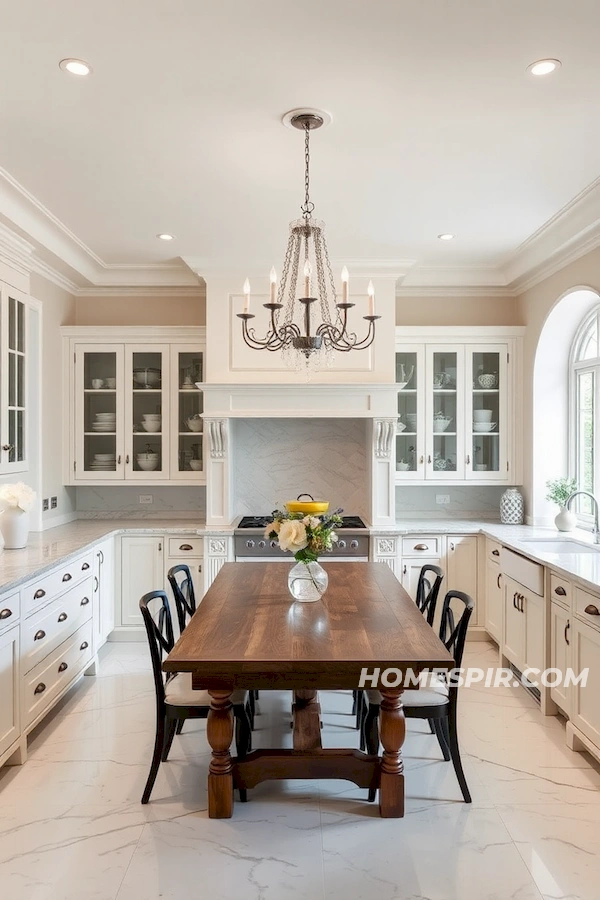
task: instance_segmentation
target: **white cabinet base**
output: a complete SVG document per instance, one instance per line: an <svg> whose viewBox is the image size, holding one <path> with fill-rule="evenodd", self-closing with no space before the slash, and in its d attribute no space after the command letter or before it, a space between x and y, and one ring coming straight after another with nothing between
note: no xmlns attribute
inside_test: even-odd
<svg viewBox="0 0 600 900"><path fill-rule="evenodd" d="M600 748L596 745L570 721L566 722L566 741L568 748L575 752L587 752L600 762Z"/></svg>

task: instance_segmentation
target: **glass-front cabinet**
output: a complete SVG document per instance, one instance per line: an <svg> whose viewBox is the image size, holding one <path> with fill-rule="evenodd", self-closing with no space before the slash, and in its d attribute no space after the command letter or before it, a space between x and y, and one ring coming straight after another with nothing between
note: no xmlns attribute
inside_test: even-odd
<svg viewBox="0 0 600 900"><path fill-rule="evenodd" d="M203 377L203 355L190 344L173 345L141 343L133 344L74 343L74 419L72 476L75 483L124 481L145 483L178 481L193 484L202 480L203 461L202 392L195 386Z"/></svg>
<svg viewBox="0 0 600 900"><path fill-rule="evenodd" d="M0 290L0 473L6 474L27 471L28 467L27 450L27 393L26 376L27 354L27 324L28 296L6 284L1 284Z"/></svg>
<svg viewBox="0 0 600 900"><path fill-rule="evenodd" d="M396 435L396 480L399 484L412 481L450 482L454 481L507 482L513 477L510 472L509 395L508 344L483 343L479 344L396 344L396 381L398 389L398 413Z"/></svg>

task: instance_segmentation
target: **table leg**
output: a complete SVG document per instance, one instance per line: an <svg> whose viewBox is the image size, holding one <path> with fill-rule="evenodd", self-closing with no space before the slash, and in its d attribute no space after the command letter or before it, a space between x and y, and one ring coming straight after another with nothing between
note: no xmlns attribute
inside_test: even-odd
<svg viewBox="0 0 600 900"><path fill-rule="evenodd" d="M295 750L313 750L322 748L320 722L320 705L318 701L318 694L316 690L294 690L293 717L293 746Z"/></svg>
<svg viewBox="0 0 600 900"><path fill-rule="evenodd" d="M207 721L207 739L212 751L208 777L208 813L210 818L230 818L233 812L233 787L232 764L230 753L230 747L233 737L234 717L230 698L233 691L221 690L209 690L211 706Z"/></svg>
<svg viewBox="0 0 600 900"><path fill-rule="evenodd" d="M405 738L406 728L401 698L403 688L390 689L380 688L382 699L380 710L380 739L383 749L380 772L380 792L379 796L380 816L385 817L404 817L404 768L401 752L401 748Z"/></svg>

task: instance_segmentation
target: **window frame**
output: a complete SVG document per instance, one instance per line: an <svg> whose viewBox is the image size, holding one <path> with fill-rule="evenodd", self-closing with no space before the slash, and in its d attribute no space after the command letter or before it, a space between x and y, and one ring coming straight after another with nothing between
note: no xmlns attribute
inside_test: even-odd
<svg viewBox="0 0 600 900"><path fill-rule="evenodd" d="M579 388L581 375L591 373L593 378L593 395L592 412L593 434L592 452L593 464L592 492L596 497L600 497L600 335L600 303L593 307L580 323L572 343L569 361L569 367L568 472L570 477L581 483L580 468L580 415ZM580 358L583 346L589 331L594 323L596 328L597 350L598 356L584 359ZM578 526L591 531L595 522L593 512L586 513L577 511Z"/></svg>

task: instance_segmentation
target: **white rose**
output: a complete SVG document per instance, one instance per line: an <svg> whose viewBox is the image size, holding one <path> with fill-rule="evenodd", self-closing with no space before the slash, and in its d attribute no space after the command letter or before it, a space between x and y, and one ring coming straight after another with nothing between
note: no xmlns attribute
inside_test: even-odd
<svg viewBox="0 0 600 900"><path fill-rule="evenodd" d="M310 517L308 523L313 530L317 529L321 524L321 520L316 517Z"/></svg>
<svg viewBox="0 0 600 900"><path fill-rule="evenodd" d="M278 520L275 520L269 523L268 523L265 529L265 537L269 537L272 532L279 533L281 524Z"/></svg>
<svg viewBox="0 0 600 900"><path fill-rule="evenodd" d="M308 545L308 541L306 533L306 527L301 520L286 520L281 523L279 534L279 544L282 550L295 553L303 549Z"/></svg>
<svg viewBox="0 0 600 900"><path fill-rule="evenodd" d="M333 530L330 534L330 538L331 542L336 542L338 541L338 537L336 533Z"/></svg>

